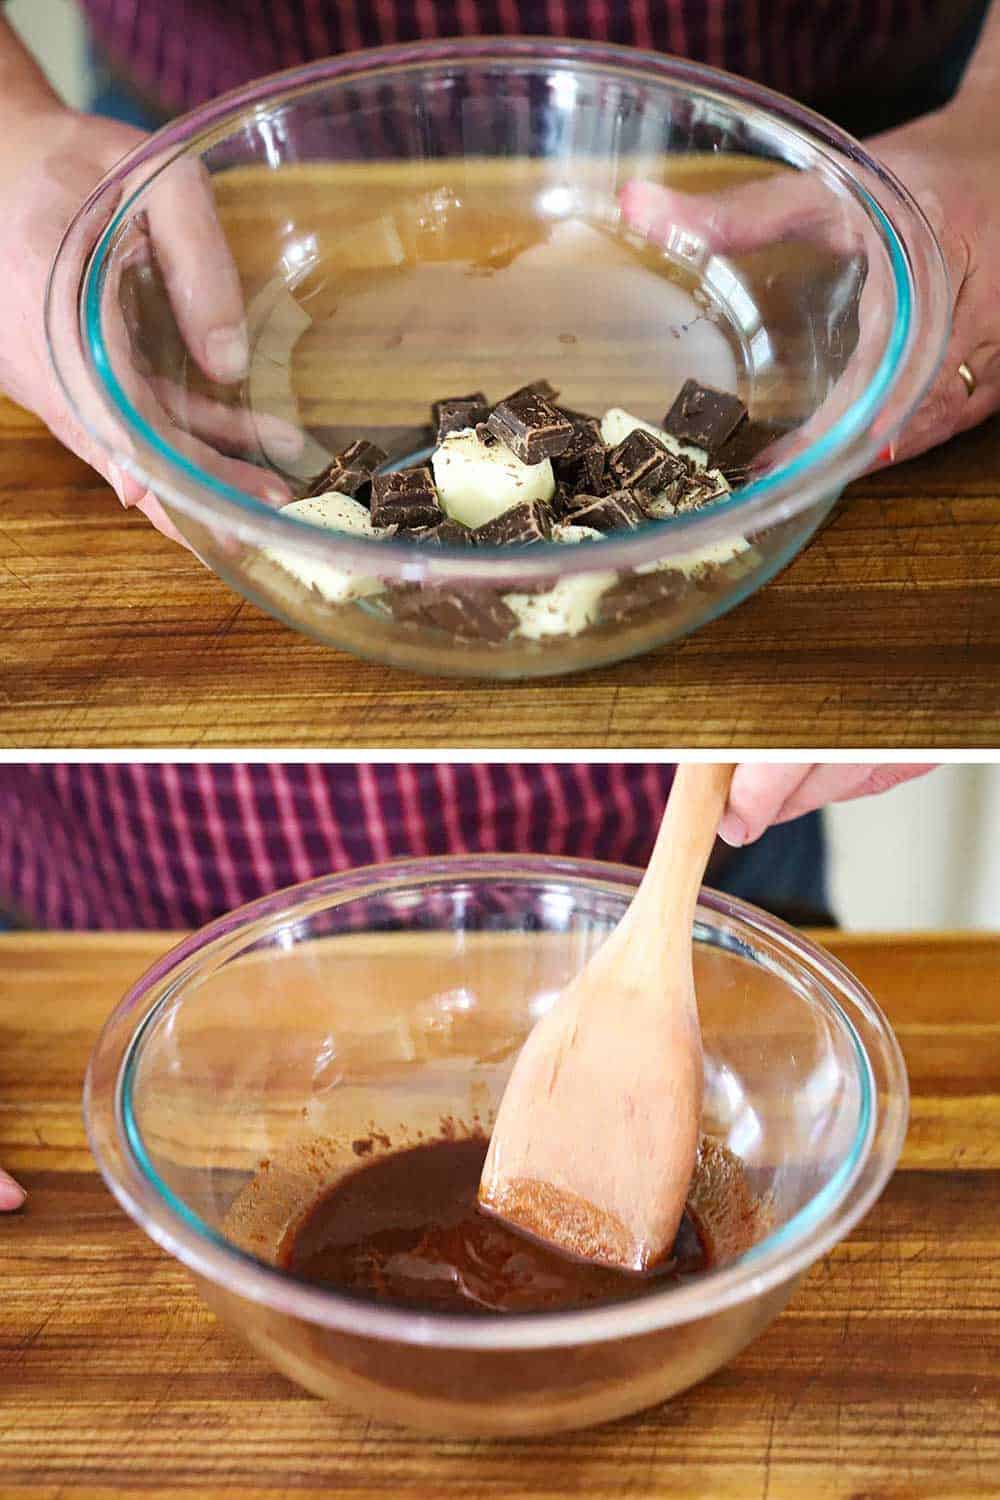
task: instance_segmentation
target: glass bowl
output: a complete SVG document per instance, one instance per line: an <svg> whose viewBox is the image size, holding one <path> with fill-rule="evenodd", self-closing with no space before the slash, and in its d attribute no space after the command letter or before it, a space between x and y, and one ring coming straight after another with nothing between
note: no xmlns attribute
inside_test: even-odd
<svg viewBox="0 0 1000 1500"><path fill-rule="evenodd" d="M626 1304L576 1311L463 1318L382 1305L301 1281L275 1264L278 1242L327 1182L358 1159L351 1144L384 1133L396 1142L490 1123L519 1044L532 1024L625 911L640 872L578 860L497 855L395 862L296 886L224 917L176 947L140 980L109 1019L94 1050L86 1082L85 1111L91 1145L105 1179L125 1209L152 1238L189 1268L208 1304L272 1364L309 1390L377 1417L451 1434L536 1434L600 1422L660 1402L718 1369L778 1315L799 1280L870 1208L894 1168L906 1129L908 1084L897 1042L874 1001L838 962L782 923L736 900L705 889L696 918L696 977L706 1052L705 1131L735 1152L768 1213L758 1241L728 1264Z"/></svg>
<svg viewBox="0 0 1000 1500"><path fill-rule="evenodd" d="M738 78L656 54L597 44L507 39L436 42L337 57L250 84L174 122L121 162L92 195L67 233L51 275L46 319L54 363L72 408L117 465L150 488L200 557L232 586L291 625L356 654L427 672L509 678L568 671L626 657L688 632L740 602L783 567L821 525L845 485L882 451L928 388L950 324L947 274L933 233L908 192L851 138L794 102ZM431 402L482 388L491 401L532 380L549 378L568 407L598 414L616 406L657 425L688 376L739 393L750 409L753 463L728 499L583 546L441 547L325 529L277 507L306 488L345 444L363 435L387 450L389 468L427 457ZM250 354L245 376L225 381L204 342L225 285L231 312L236 275ZM678 189L675 223L654 247L620 210L622 188L638 180ZM727 228L716 195L741 187L752 192ZM542 595L544 606L510 612L505 601Z"/></svg>

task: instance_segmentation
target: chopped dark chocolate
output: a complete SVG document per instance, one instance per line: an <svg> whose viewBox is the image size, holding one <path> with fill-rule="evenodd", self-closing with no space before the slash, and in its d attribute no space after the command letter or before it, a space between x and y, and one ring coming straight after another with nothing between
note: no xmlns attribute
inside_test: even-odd
<svg viewBox="0 0 1000 1500"><path fill-rule="evenodd" d="M577 495L573 509L566 513L564 519L567 524L586 526L604 532L626 529L634 529L646 519L642 507L632 492L624 488L603 496Z"/></svg>
<svg viewBox="0 0 1000 1500"><path fill-rule="evenodd" d="M541 379L519 388L502 399L508 401L527 396L538 396L551 403L556 402L560 392L546 379Z"/></svg>
<svg viewBox="0 0 1000 1500"><path fill-rule="evenodd" d="M599 424L591 419L582 419L574 424L573 436L567 448L553 459L555 478L571 492L597 493L599 484L604 475L607 451L601 438Z"/></svg>
<svg viewBox="0 0 1000 1500"><path fill-rule="evenodd" d="M559 404L558 409L576 425L593 424L597 429L599 435L600 425L599 420L593 417L592 414L579 411Z"/></svg>
<svg viewBox="0 0 1000 1500"><path fill-rule="evenodd" d="M607 459L609 473L620 488L627 488L642 493L658 492L671 486L686 467L657 437L637 427L609 452Z"/></svg>
<svg viewBox="0 0 1000 1500"><path fill-rule="evenodd" d="M310 484L304 493L303 499L333 491L357 498L364 498L371 484L374 470L388 458L387 453L378 446L363 440L358 440L351 443L333 458L330 463Z"/></svg>
<svg viewBox="0 0 1000 1500"><path fill-rule="evenodd" d="M665 514L672 514L674 510L683 507L684 498L692 484L692 476L701 472L694 463L682 455L671 455L671 463L657 476L656 488L637 494L647 514L659 520Z"/></svg>
<svg viewBox="0 0 1000 1500"><path fill-rule="evenodd" d="M747 415L747 407L738 397L701 384L690 378L683 385L662 423L664 430L681 442L701 448L711 455L723 445Z"/></svg>
<svg viewBox="0 0 1000 1500"><path fill-rule="evenodd" d="M551 515L547 506L538 501L527 501L512 507L475 529L474 539L477 544L496 545L527 545L549 539L551 532Z"/></svg>
<svg viewBox="0 0 1000 1500"><path fill-rule="evenodd" d="M418 587L398 589L393 596L393 612L396 619L404 624L437 628L459 639L477 642L497 643L507 639L518 624L518 618L497 593L483 590Z"/></svg>
<svg viewBox="0 0 1000 1500"><path fill-rule="evenodd" d="M678 511L697 509L729 493L717 470L706 470L693 466L681 490L674 503Z"/></svg>
<svg viewBox="0 0 1000 1500"><path fill-rule="evenodd" d="M678 508L682 507L686 495L692 487L693 479L701 470L681 456L675 460L675 466L662 475L657 490L645 498L650 501L663 500Z"/></svg>
<svg viewBox="0 0 1000 1500"><path fill-rule="evenodd" d="M443 516L430 468L425 465L376 475L373 482L370 508L373 523L378 527L394 524L403 529L422 528L439 524Z"/></svg>
<svg viewBox="0 0 1000 1500"><path fill-rule="evenodd" d="M475 429L477 438L486 447L493 447L499 440L489 428L485 421L478 424Z"/></svg>
<svg viewBox="0 0 1000 1500"><path fill-rule="evenodd" d="M450 433L476 428L478 424L485 422L489 415L489 407L484 398L477 397L447 399L436 403L434 409L437 428L437 439L439 443Z"/></svg>
<svg viewBox="0 0 1000 1500"><path fill-rule="evenodd" d="M489 407L489 403L484 392L476 391L464 395L441 398L433 403L431 408L433 426L440 426L441 412L443 407L456 404L465 405L470 404Z"/></svg>
<svg viewBox="0 0 1000 1500"><path fill-rule="evenodd" d="M745 482L752 468L756 467L755 461L768 446L788 430L777 424L758 421L747 417L714 453L714 461L732 487L737 488Z"/></svg>
<svg viewBox="0 0 1000 1500"><path fill-rule="evenodd" d="M475 535L472 529L451 518L446 518L436 525L410 530L409 540L436 545L474 545Z"/></svg>
<svg viewBox="0 0 1000 1500"><path fill-rule="evenodd" d="M600 597L601 617L606 620L620 620L644 609L678 600L684 596L688 589L687 579L681 571L672 569L657 569L649 572L625 574Z"/></svg>
<svg viewBox="0 0 1000 1500"><path fill-rule="evenodd" d="M532 393L509 397L495 407L487 422L488 429L511 449L524 464L533 465L562 453L570 444L574 435L574 425L542 396Z"/></svg>
<svg viewBox="0 0 1000 1500"><path fill-rule="evenodd" d="M557 482L554 493L549 503L549 508L554 521L564 520L578 502L577 493L564 484Z"/></svg>

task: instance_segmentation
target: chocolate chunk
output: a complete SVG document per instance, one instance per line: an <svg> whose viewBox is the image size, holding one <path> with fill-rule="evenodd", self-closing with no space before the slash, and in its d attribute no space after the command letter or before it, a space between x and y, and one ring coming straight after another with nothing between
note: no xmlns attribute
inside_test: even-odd
<svg viewBox="0 0 1000 1500"><path fill-rule="evenodd" d="M410 530L409 540L436 545L474 545L475 537L473 530L450 518L446 518L437 525Z"/></svg>
<svg viewBox="0 0 1000 1500"><path fill-rule="evenodd" d="M443 518L430 468L425 466L388 472L374 477L370 510L375 526L387 526L393 524L405 529L421 528L438 524Z"/></svg>
<svg viewBox="0 0 1000 1500"><path fill-rule="evenodd" d="M619 620L647 608L680 600L688 590L688 582L682 571L671 569L658 569L645 573L632 573L624 575L602 595L600 605L602 619Z"/></svg>
<svg viewBox="0 0 1000 1500"><path fill-rule="evenodd" d="M335 456L326 469L312 481L302 497L306 498L333 491L357 498L363 498L371 484L374 470L388 458L387 453L378 446L363 440L356 440Z"/></svg>
<svg viewBox="0 0 1000 1500"><path fill-rule="evenodd" d="M584 487L572 488L567 484L558 481L553 499L549 502L554 518L559 519L564 517L586 499L598 498L615 492L618 487L610 475L606 471L598 477L594 478Z"/></svg>
<svg viewBox="0 0 1000 1500"><path fill-rule="evenodd" d="M607 460L609 473L619 487L647 493L667 488L676 480L680 462L658 438L638 427L609 452Z"/></svg>
<svg viewBox="0 0 1000 1500"><path fill-rule="evenodd" d="M464 395L442 398L432 404L432 421L434 426L440 425L441 411L443 407L456 404L465 405L470 404L489 407L485 393L481 391L476 391Z"/></svg>
<svg viewBox="0 0 1000 1500"><path fill-rule="evenodd" d="M693 465L680 491L674 502L676 510L681 512L700 508L714 500L722 498L730 493L721 477L718 470L707 470Z"/></svg>
<svg viewBox="0 0 1000 1500"><path fill-rule="evenodd" d="M568 491L573 494L600 494L604 487L606 452L603 446L595 446L585 450L561 467L559 477L565 484Z"/></svg>
<svg viewBox="0 0 1000 1500"><path fill-rule="evenodd" d="M538 501L528 501L514 506L475 529L474 538L477 544L498 545L526 545L549 539L551 533L551 516L547 506Z"/></svg>
<svg viewBox="0 0 1000 1500"><path fill-rule="evenodd" d="M714 461L732 487L736 488L744 483L759 456L769 445L786 432L787 428L777 424L757 421L747 417L714 453Z"/></svg>
<svg viewBox="0 0 1000 1500"><path fill-rule="evenodd" d="M485 421L478 424L475 429L476 435L482 445L486 447L491 447L497 444L499 440L489 428Z"/></svg>
<svg viewBox="0 0 1000 1500"><path fill-rule="evenodd" d="M578 502L577 493L564 484L557 482L555 491L549 503L549 507L553 520L557 521L565 519Z"/></svg>
<svg viewBox="0 0 1000 1500"><path fill-rule="evenodd" d="M635 528L646 519L641 506L632 492L627 489L621 489L604 496L577 495L574 508L566 513L565 520L568 524L591 527L602 532Z"/></svg>
<svg viewBox="0 0 1000 1500"><path fill-rule="evenodd" d="M728 439L746 416L747 408L738 397L700 384L696 380L690 379L685 382L662 423L663 429L679 441L704 449L711 455Z"/></svg>
<svg viewBox="0 0 1000 1500"><path fill-rule="evenodd" d="M393 614L402 623L416 627L429 627L444 631L461 640L497 643L507 639L518 624L518 618L498 594L492 592L416 586L409 589L398 589L393 598Z"/></svg>
<svg viewBox="0 0 1000 1500"><path fill-rule="evenodd" d="M574 425L542 396L531 393L506 398L495 407L487 422L488 429L511 449L523 463L533 465L560 454L568 447L574 436Z"/></svg>
<svg viewBox="0 0 1000 1500"><path fill-rule="evenodd" d="M485 422L489 415L489 406L481 392L468 397L446 399L435 403L433 408L437 434L439 444L449 433L475 428L477 424Z"/></svg>
<svg viewBox="0 0 1000 1500"><path fill-rule="evenodd" d="M683 498L692 482L692 476L704 472L683 455L671 455L671 463L658 475L655 489L639 493L637 497L648 515L655 519L662 519L664 514L671 514L682 505Z"/></svg>
<svg viewBox="0 0 1000 1500"><path fill-rule="evenodd" d="M519 388L503 398L503 401L510 401L526 396L537 396L551 403L555 402L559 396L559 392L548 380L542 379Z"/></svg>
<svg viewBox="0 0 1000 1500"><path fill-rule="evenodd" d="M601 438L599 424L591 419L582 419L574 424L573 436L567 448L552 461L556 479L571 492L597 493L599 484L604 475L607 450Z"/></svg>

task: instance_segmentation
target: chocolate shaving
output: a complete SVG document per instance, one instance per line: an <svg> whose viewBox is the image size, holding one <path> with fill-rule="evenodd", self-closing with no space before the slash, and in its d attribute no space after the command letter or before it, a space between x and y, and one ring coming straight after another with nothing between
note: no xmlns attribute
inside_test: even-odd
<svg viewBox="0 0 1000 1500"><path fill-rule="evenodd" d="M602 532L624 529L634 529L646 519L642 507L632 492L627 489L621 489L604 496L579 495L575 497L574 508L567 512L564 518L568 524L591 527Z"/></svg>
<svg viewBox="0 0 1000 1500"><path fill-rule="evenodd" d="M426 465L414 468L399 470L375 476L372 489L371 508L372 521L377 526L396 525L404 529L414 529L437 525L443 517L431 471Z"/></svg>
<svg viewBox="0 0 1000 1500"><path fill-rule="evenodd" d="M513 396L497 404L487 422L487 428L513 451L520 461L530 466L564 452L574 437L574 425L542 396L531 393Z"/></svg>
<svg viewBox="0 0 1000 1500"><path fill-rule="evenodd" d="M518 617L497 594L481 591L415 586L411 588L397 590L393 599L393 612L396 619L406 625L437 628L461 640L496 643L506 640L518 624Z"/></svg>
<svg viewBox="0 0 1000 1500"><path fill-rule="evenodd" d="M303 494L303 498L310 498L331 491L362 499L371 485L374 470L388 458L387 453L376 445L363 440L356 440L335 456L330 463L310 484Z"/></svg>
<svg viewBox="0 0 1000 1500"><path fill-rule="evenodd" d="M546 540L551 536L551 517L548 507L537 501L528 501L514 506L475 529L474 536L476 544L499 545L527 545Z"/></svg>
<svg viewBox="0 0 1000 1500"><path fill-rule="evenodd" d="M681 442L698 447L712 454L722 446L746 417L748 409L738 397L701 384L692 378L685 382L661 424L664 430Z"/></svg>

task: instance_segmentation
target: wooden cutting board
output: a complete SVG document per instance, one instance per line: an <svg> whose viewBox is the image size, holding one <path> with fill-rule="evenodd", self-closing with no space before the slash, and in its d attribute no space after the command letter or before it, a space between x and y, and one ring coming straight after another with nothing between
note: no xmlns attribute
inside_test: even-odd
<svg viewBox="0 0 1000 1500"><path fill-rule="evenodd" d="M124 513L110 489L24 412L0 398L0 747L332 746L443 747L856 746L995 746L1000 740L1000 419L913 463L863 479L849 489L833 521L780 578L736 610L688 639L632 661L565 679L518 683L454 682L422 677L343 655L295 633L240 598L181 549L164 539L136 511Z"/></svg>
<svg viewBox="0 0 1000 1500"><path fill-rule="evenodd" d="M110 1500L111 1496L349 1497L353 1500L456 1500L669 1497L673 1500L910 1500L967 1500L1000 1492L1000 936L829 937L829 945L871 988L893 1021L907 1058L913 1093L912 1122L900 1169L867 1219L811 1272L782 1317L731 1365L663 1408L599 1429L536 1442L469 1442L426 1439L376 1425L312 1399L272 1372L213 1322L180 1270L122 1215L95 1172L83 1135L79 1095L86 1059L99 1023L133 979L168 943L166 935L0 937L0 1159L26 1183L31 1199L22 1214L0 1219L0 1496L36 1500Z"/></svg>

